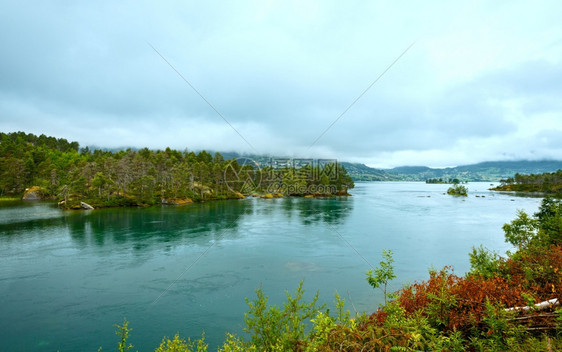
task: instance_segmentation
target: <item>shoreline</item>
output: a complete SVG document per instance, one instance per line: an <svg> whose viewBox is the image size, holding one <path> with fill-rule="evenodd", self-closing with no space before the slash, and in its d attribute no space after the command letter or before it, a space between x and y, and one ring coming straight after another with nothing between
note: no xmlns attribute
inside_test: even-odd
<svg viewBox="0 0 562 352"><path fill-rule="evenodd" d="M352 197L352 194L346 192L345 194L316 194L294 195L284 195L279 193L275 194L265 193L236 196L224 198L220 198L201 200L192 200L188 198L172 198L162 199L162 202L153 204L141 203L133 204L129 205L101 206L94 201L86 199L75 201L74 205L70 207L64 207L60 204L65 200L57 200L50 197L46 197L42 199L26 199L14 197L6 198L0 198L0 202L17 202L30 203L39 202L52 203L60 209L64 211L80 211L106 209L129 208L146 208L162 206L174 206L176 207L213 202L233 200L256 199L267 199L294 198L321 199L344 197ZM123 199L131 199L129 198L120 198Z"/></svg>

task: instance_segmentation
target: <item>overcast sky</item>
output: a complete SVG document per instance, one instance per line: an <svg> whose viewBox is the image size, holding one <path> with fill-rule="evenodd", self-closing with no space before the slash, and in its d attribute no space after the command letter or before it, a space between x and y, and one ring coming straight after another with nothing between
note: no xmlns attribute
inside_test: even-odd
<svg viewBox="0 0 562 352"><path fill-rule="evenodd" d="M0 132L22 131L55 136L79 142L81 146L204 149L318 158L335 158L381 167L404 165L452 166L490 160L562 158L562 1L309 1L153 1L0 1ZM242 135L243 139L152 49L151 44ZM314 142L411 44L416 43L312 146Z"/></svg>

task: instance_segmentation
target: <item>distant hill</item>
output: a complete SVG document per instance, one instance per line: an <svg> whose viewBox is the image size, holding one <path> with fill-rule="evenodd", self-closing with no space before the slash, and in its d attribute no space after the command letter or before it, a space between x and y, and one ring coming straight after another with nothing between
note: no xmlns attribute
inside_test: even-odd
<svg viewBox="0 0 562 352"><path fill-rule="evenodd" d="M513 177L516 173L523 174L554 172L562 168L562 161L549 160L537 161L493 161L447 168L431 168L423 166L404 166L386 170L382 170L400 180L415 181L424 181L431 178L452 179L456 178L462 181L498 181L509 177ZM373 174L379 174L381 170L373 169ZM351 174L352 178L355 175Z"/></svg>
<svg viewBox="0 0 562 352"><path fill-rule="evenodd" d="M494 172L502 176L510 176L516 173L524 174L550 172L557 171L558 169L562 169L562 161L548 160L541 161L511 161L489 162L484 162L471 165L459 166L455 168L460 171L481 172Z"/></svg>
<svg viewBox="0 0 562 352"><path fill-rule="evenodd" d="M410 175L414 175L428 172L432 172L432 170L436 170L430 168L426 166L399 166L401 167L396 167L390 170L387 170L391 173L396 174Z"/></svg>
<svg viewBox="0 0 562 352"><path fill-rule="evenodd" d="M390 173L386 170L372 168L367 166L363 164L358 163L340 162L341 165L344 166L348 173L354 181L398 181L402 180L401 176L396 174Z"/></svg>

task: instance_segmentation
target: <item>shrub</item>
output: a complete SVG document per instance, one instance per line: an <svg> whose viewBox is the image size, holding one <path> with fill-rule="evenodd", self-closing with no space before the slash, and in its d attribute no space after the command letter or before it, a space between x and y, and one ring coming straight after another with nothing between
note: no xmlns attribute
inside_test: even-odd
<svg viewBox="0 0 562 352"><path fill-rule="evenodd" d="M200 339L193 343L189 338L187 341L179 336L180 335L176 333L172 341L168 337L164 337L159 347L156 348L155 352L207 352L208 346L204 341L205 340L204 336Z"/></svg>
<svg viewBox="0 0 562 352"><path fill-rule="evenodd" d="M390 250L383 249L382 256L384 260L380 262L378 268L368 270L366 274L368 283L374 288L379 288L382 284L382 290L384 295L385 305L387 302L387 287L389 282L396 277L392 264L394 260L392 256L392 251Z"/></svg>
<svg viewBox="0 0 562 352"><path fill-rule="evenodd" d="M467 196L468 194L468 188L462 185L455 185L453 186L449 187L447 191L447 194L457 196Z"/></svg>
<svg viewBox="0 0 562 352"><path fill-rule="evenodd" d="M484 277L488 279L493 277L499 273L500 257L496 252L491 252L481 245L478 247L473 247L471 253L469 253L470 261L471 265L471 269L468 275L479 275Z"/></svg>
<svg viewBox="0 0 562 352"><path fill-rule="evenodd" d="M251 344L269 351L283 351L298 350L301 346L304 337L308 322L317 315L324 306L317 306L318 292L314 297L310 303L303 302L304 288L302 280L293 296L287 292L287 300L281 309L275 305L270 307L267 306L268 298L264 296L262 289L256 290L257 299L253 301L246 300L250 310L245 315L245 321L247 326L244 330L250 334Z"/></svg>
<svg viewBox="0 0 562 352"><path fill-rule="evenodd" d="M128 345L127 341L129 337L129 333L133 330L128 327L129 323L125 318L122 326L115 324L115 326L117 329L115 333L117 335L120 337L120 341L118 343L118 351L121 352L125 352L133 348L133 345L129 343Z"/></svg>

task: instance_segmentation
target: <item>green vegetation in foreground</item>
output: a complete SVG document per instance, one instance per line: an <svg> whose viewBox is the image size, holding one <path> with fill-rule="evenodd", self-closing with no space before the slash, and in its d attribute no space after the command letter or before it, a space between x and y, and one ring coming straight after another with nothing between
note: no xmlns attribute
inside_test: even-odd
<svg viewBox="0 0 562 352"><path fill-rule="evenodd" d="M468 188L462 185L455 185L450 187L449 187L447 191L447 194L455 196L467 196L468 194Z"/></svg>
<svg viewBox="0 0 562 352"><path fill-rule="evenodd" d="M558 197L562 196L562 170L550 173L534 174L525 175L517 174L514 177L501 180L501 185L491 189L491 190L502 191L531 192L538 192L555 195Z"/></svg>
<svg viewBox="0 0 562 352"><path fill-rule="evenodd" d="M268 299L261 289L256 290L256 300L246 300L250 310L245 314L246 337L226 333L225 343L217 350L225 352L242 351L547 351L562 351L562 310L558 304L537 308L536 303L561 297L562 283L562 201L545 198L537 213L532 216L520 211L517 218L503 227L506 240L516 247L516 251L502 258L480 246L470 253L471 271L464 277L456 276L448 266L440 270L430 270L429 280L409 285L388 296L386 292L387 285L394 277L392 251L383 251L383 258L378 268L367 272L367 281L374 288L383 288L386 302L373 314L357 314L353 316L344 307L344 300L335 294L335 313L317 304L318 294L309 302L302 301L304 292L302 281L294 294L287 293L287 299L282 307L268 305ZM185 340L176 334L172 339L165 337L156 352L208 351L204 337L195 341ZM130 330L126 319L121 327L117 325L118 351L126 351L134 347L128 341Z"/></svg>
<svg viewBox="0 0 562 352"><path fill-rule="evenodd" d="M211 154L205 151L195 153L186 150L182 152L168 148L156 151L145 148L137 151L129 149L116 152L85 148L80 149L78 143L43 135L39 136L20 132L16 133L0 133L0 196L21 197L28 188L35 190L43 198L57 199L63 208L81 208L81 201L96 207L107 207L145 206L159 204L182 204L212 200L244 198L247 194L254 193L296 196L321 196L348 195L347 191L355 186L343 166L336 163L312 166L308 165L298 168L287 166L280 168L265 166L260 169L252 165L241 165L235 160L225 160L220 153Z"/></svg>

